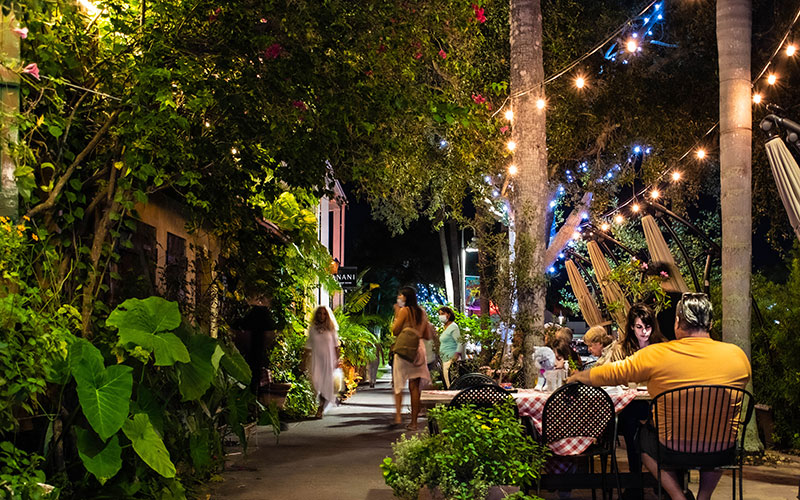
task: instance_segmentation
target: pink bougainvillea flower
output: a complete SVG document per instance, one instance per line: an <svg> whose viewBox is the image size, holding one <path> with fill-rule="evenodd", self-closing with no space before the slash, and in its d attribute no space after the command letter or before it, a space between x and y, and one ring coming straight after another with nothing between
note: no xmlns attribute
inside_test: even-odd
<svg viewBox="0 0 800 500"><path fill-rule="evenodd" d="M213 22L217 20L221 12L221 8L216 8L212 14L210 15L209 16L209 22Z"/></svg>
<svg viewBox="0 0 800 500"><path fill-rule="evenodd" d="M641 269L646 270L648 269L648 267L647 263L642 263L641 265Z"/></svg>
<svg viewBox="0 0 800 500"><path fill-rule="evenodd" d="M446 59L447 57L447 53L442 49L441 48L438 54L442 59Z"/></svg>
<svg viewBox="0 0 800 500"><path fill-rule="evenodd" d="M261 18L260 21L260 23L265 24L267 23L267 19L265 18Z"/></svg>
<svg viewBox="0 0 800 500"><path fill-rule="evenodd" d="M491 103L487 103L486 105L488 110L490 111L492 110L492 106Z"/></svg>
<svg viewBox="0 0 800 500"><path fill-rule="evenodd" d="M505 134L509 129L509 127L508 126L504 126L499 129L499 130L501 134Z"/></svg>
<svg viewBox="0 0 800 500"><path fill-rule="evenodd" d="M381 44L377 50L376 48L376 52L380 54L381 53L385 52L387 49L387 47L383 44Z"/></svg>
<svg viewBox="0 0 800 500"><path fill-rule="evenodd" d="M14 28L13 27L12 32L22 39L26 39L28 34L28 28Z"/></svg>
<svg viewBox="0 0 800 500"><path fill-rule="evenodd" d="M293 101L292 105L296 108L300 110L305 111L308 109L306 104L302 101L296 100L297 101Z"/></svg>
<svg viewBox="0 0 800 500"><path fill-rule="evenodd" d="M419 52L416 52L413 57L416 59L420 59L422 56L423 55Z"/></svg>
<svg viewBox="0 0 800 500"><path fill-rule="evenodd" d="M365 70L365 75L367 76L371 76L373 75L373 71L371 70L367 70L366 72Z"/></svg>
<svg viewBox="0 0 800 500"><path fill-rule="evenodd" d="M662 271L659 273L661 277L666 279L670 277L669 276L667 272L663 271Z"/></svg>
<svg viewBox="0 0 800 500"><path fill-rule="evenodd" d="M21 73L25 74L29 74L37 80L40 80L40 77L38 65L35 63L31 63L24 67Z"/></svg>
<svg viewBox="0 0 800 500"><path fill-rule="evenodd" d="M265 57L269 59L275 59L279 57L283 49L279 43L274 43L268 47L264 52Z"/></svg>
<svg viewBox="0 0 800 500"><path fill-rule="evenodd" d="M472 94L471 99L477 104L482 104L486 102L486 99L480 94Z"/></svg>
<svg viewBox="0 0 800 500"><path fill-rule="evenodd" d="M472 7L474 11L475 15L476 21L480 23L486 23L485 10L476 4L472 4Z"/></svg>

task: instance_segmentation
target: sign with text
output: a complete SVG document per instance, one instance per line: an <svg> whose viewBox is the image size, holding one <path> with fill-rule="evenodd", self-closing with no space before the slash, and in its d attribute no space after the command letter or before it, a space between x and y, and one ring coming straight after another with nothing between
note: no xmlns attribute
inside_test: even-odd
<svg viewBox="0 0 800 500"><path fill-rule="evenodd" d="M353 267L345 266L340 266L337 272L334 277L343 289L348 288L352 288L356 287L357 278L358 272L358 268L354 266Z"/></svg>

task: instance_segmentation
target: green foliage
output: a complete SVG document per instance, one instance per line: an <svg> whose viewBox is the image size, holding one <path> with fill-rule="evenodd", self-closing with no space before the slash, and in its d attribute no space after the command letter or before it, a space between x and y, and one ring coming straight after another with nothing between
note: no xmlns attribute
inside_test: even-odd
<svg viewBox="0 0 800 500"><path fill-rule="evenodd" d="M159 474L167 478L175 477L175 467L165 446L162 439L158 434L152 424L147 414L143 413L135 414L133 418L126 420L122 428L124 434L131 442L133 448L143 461Z"/></svg>
<svg viewBox="0 0 800 500"><path fill-rule="evenodd" d="M451 408L443 405L430 410L430 418L435 419L441 432L433 436L420 435L407 439L403 437L393 445L394 458L386 458L381 466L385 480L399 498L417 498L419 489L424 486L431 488L438 487L446 499L484 499L489 487L496 485L512 485L524 488L532 486L539 474L547 455L546 449L524 434L513 407L514 401L488 409L477 409L473 407Z"/></svg>
<svg viewBox="0 0 800 500"><path fill-rule="evenodd" d="M764 326L760 325L754 316L752 327L752 359L755 395L758 401L772 406L775 418L775 433L773 437L778 445L800 449L800 370L796 361L800 355L800 345L796 337L796 325L800 325L800 247L796 242L793 254L789 261L790 273L785 283L770 281L760 274L753 275L753 294L764 319Z"/></svg>
<svg viewBox="0 0 800 500"><path fill-rule="evenodd" d="M633 303L647 301L657 313L670 305L670 300L660 284L667 278L660 276L646 275L647 265L636 258L632 258L621 262L611 270L607 280L616 282L627 295L629 300ZM623 306L619 301L608 304L609 310L618 310Z"/></svg>
<svg viewBox="0 0 800 500"><path fill-rule="evenodd" d="M77 445L79 456L86 469L97 478L98 482L102 485L109 479L113 477L118 473L122 466L122 461L121 456L122 452L117 435L113 435L106 443L94 436L91 431L76 427L77 441Z"/></svg>
<svg viewBox="0 0 800 500"><path fill-rule="evenodd" d="M32 455L18 449L11 442L3 441L0 445L0 500L38 500L43 499L56 500L59 495L59 490L47 491L53 488L45 484L45 475L39 468L43 459L40 455Z"/></svg>
<svg viewBox="0 0 800 500"><path fill-rule="evenodd" d="M289 420L295 420L304 418L314 414L317 410L317 402L310 381L301 367L305 350L305 344L306 338L302 331L296 331L292 329L281 333L278 338L269 356L269 364L273 382L286 383L291 383L292 386L288 393L284 406L279 412Z"/></svg>

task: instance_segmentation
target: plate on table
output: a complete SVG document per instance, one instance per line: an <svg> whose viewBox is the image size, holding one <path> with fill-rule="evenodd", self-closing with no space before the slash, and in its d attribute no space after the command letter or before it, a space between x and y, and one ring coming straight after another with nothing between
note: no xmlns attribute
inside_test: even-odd
<svg viewBox="0 0 800 500"><path fill-rule="evenodd" d="M625 388L621 386L603 386L602 389L608 393L610 395L614 395L621 394L624 390Z"/></svg>

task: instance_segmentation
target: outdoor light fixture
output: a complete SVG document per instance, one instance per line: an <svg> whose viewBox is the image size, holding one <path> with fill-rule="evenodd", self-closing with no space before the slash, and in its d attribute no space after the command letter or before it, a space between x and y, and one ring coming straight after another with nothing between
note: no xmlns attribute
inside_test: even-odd
<svg viewBox="0 0 800 500"><path fill-rule="evenodd" d="M580 89L584 88L585 84L586 83L584 78L580 76L576 78L575 83L575 84L578 89Z"/></svg>
<svg viewBox="0 0 800 500"><path fill-rule="evenodd" d="M696 153L697 158L701 160L705 158L706 154L706 153L703 149L699 149Z"/></svg>
<svg viewBox="0 0 800 500"><path fill-rule="evenodd" d="M231 148L231 153L232 155L236 155L238 154L238 150L234 147L235 148Z"/></svg>
<svg viewBox="0 0 800 500"><path fill-rule="evenodd" d="M210 122L206 121L204 124L206 128L210 128L211 125Z"/></svg>
<svg viewBox="0 0 800 500"><path fill-rule="evenodd" d="M624 218L621 214L617 214L614 219L615 223L620 224L621 224L624 222Z"/></svg>
<svg viewBox="0 0 800 500"><path fill-rule="evenodd" d="M509 141L507 144L507 149L508 147L509 151L513 151L516 149L516 145L517 146L515 141Z"/></svg>
<svg viewBox="0 0 800 500"><path fill-rule="evenodd" d="M632 53L636 52L638 48L638 44L636 40L631 39L627 41L626 45L626 49L627 51Z"/></svg>
<svg viewBox="0 0 800 500"><path fill-rule="evenodd" d="M536 101L536 107L541 110L545 108L546 103L544 99L540 98Z"/></svg>
<svg viewBox="0 0 800 500"><path fill-rule="evenodd" d="M509 109L507 110L506 110L504 115L506 120L511 121L513 120L514 115L513 110Z"/></svg>
<svg viewBox="0 0 800 500"><path fill-rule="evenodd" d="M518 170L517 166L512 164L508 167L508 171L509 175L516 175L518 172Z"/></svg>
<svg viewBox="0 0 800 500"><path fill-rule="evenodd" d="M777 76L774 74L770 74L767 79L768 83L768 84L773 85L775 84L777 80Z"/></svg>
<svg viewBox="0 0 800 500"><path fill-rule="evenodd" d="M638 213L640 209L640 207L638 204L634 203L631 208L634 213Z"/></svg>
<svg viewBox="0 0 800 500"><path fill-rule="evenodd" d="M100 11L91 1L87 0L77 0L77 2L90 16L94 16Z"/></svg>
<svg viewBox="0 0 800 500"><path fill-rule="evenodd" d="M757 104L761 103L762 99L762 96L759 94L757 93L753 95L752 99L755 104Z"/></svg>
<svg viewBox="0 0 800 500"><path fill-rule="evenodd" d="M681 173L677 171L676 171L672 173L672 180L675 181L679 181L681 177Z"/></svg>
<svg viewBox="0 0 800 500"><path fill-rule="evenodd" d="M650 194L652 198L656 199L657 198L661 195L660 194L658 190L652 190Z"/></svg>
<svg viewBox="0 0 800 500"><path fill-rule="evenodd" d="M604 231L608 231L610 227L610 225L609 224L604 222L601 226L601 230Z"/></svg>
<svg viewBox="0 0 800 500"><path fill-rule="evenodd" d="M577 240L579 240L581 237L581 233L577 231L575 231L572 236L572 239Z"/></svg>
<svg viewBox="0 0 800 500"><path fill-rule="evenodd" d="M791 44L786 47L786 55L790 57L794 55L796 53L797 49L797 47L793 44Z"/></svg>

